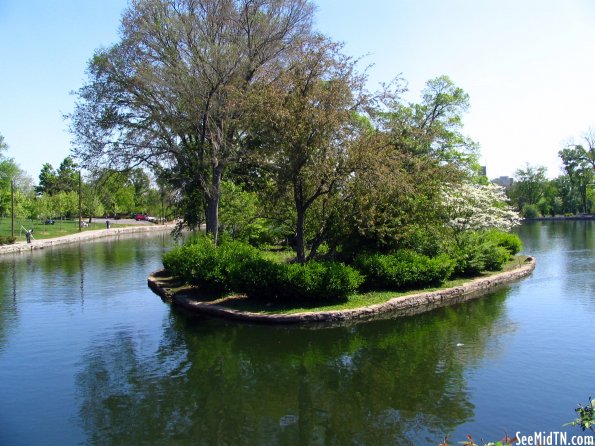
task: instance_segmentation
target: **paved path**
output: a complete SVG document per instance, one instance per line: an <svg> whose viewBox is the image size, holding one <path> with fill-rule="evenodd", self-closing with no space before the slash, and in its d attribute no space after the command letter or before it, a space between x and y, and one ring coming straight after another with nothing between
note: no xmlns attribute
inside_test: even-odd
<svg viewBox="0 0 595 446"><path fill-rule="evenodd" d="M4 245L0 246L0 254L19 252L25 252L37 249L42 249L48 247L74 243L82 241L86 241L106 237L111 237L125 234L146 232L165 231L170 231L176 226L172 224L161 225L149 224L141 224L137 226L119 226L113 223L109 229L85 231L60 237L47 239L34 240L29 244L22 241L17 242L11 245Z"/></svg>

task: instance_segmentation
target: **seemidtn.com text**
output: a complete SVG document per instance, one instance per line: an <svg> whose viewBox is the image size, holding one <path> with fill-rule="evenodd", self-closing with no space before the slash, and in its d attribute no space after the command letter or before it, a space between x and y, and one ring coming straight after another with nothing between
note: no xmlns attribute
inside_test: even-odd
<svg viewBox="0 0 595 446"><path fill-rule="evenodd" d="M520 431L515 433L517 441L514 445L533 446L572 446L595 445L595 436L578 436L570 435L565 432L534 432L528 435L523 435Z"/></svg>

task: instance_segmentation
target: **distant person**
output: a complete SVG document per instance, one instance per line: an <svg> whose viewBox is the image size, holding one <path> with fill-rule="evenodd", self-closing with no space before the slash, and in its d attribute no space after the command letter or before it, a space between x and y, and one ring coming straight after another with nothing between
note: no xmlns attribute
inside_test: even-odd
<svg viewBox="0 0 595 446"><path fill-rule="evenodd" d="M31 238L33 231L33 229L28 229L30 230L26 230L25 234L26 236L26 241L27 243L31 243Z"/></svg>
<svg viewBox="0 0 595 446"><path fill-rule="evenodd" d="M106 220L106 228L109 229L110 229L110 221L108 220Z"/></svg>

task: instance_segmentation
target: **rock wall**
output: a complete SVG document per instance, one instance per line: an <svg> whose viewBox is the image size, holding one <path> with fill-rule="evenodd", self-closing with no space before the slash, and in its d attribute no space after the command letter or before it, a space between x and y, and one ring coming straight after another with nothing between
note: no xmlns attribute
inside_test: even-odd
<svg viewBox="0 0 595 446"><path fill-rule="evenodd" d="M151 289L165 300L190 312L248 322L274 324L339 323L343 321L364 320L411 315L433 310L440 307L459 303L480 297L496 287L512 282L528 275L534 270L536 263L534 258L529 257L523 264L513 270L475 279L461 286L435 291L418 293L394 298L384 303L354 309L334 311L306 312L291 314L264 314L240 311L212 304L196 301L182 293L176 294L169 291L160 276L162 271L154 272L147 281Z"/></svg>

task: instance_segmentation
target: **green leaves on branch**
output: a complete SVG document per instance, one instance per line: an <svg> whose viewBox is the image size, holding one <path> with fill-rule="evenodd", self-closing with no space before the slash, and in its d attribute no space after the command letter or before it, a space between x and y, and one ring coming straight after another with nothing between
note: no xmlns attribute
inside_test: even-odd
<svg viewBox="0 0 595 446"><path fill-rule="evenodd" d="M566 426L570 425L573 426L578 426L584 431L588 429L595 433L595 402L589 397L589 403L585 405L579 404L575 411L578 417L573 421L564 425Z"/></svg>

